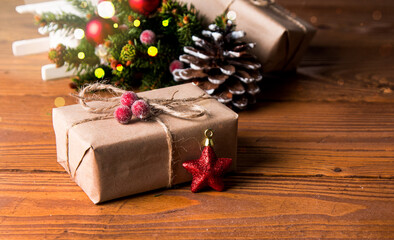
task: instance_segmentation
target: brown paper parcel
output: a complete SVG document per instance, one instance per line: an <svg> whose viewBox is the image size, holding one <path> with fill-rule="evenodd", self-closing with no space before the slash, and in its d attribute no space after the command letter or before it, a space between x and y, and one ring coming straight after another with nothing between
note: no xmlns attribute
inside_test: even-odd
<svg viewBox="0 0 394 240"><path fill-rule="evenodd" d="M78 104L53 109L53 123L56 137L57 157L58 162L67 170L67 128L69 136L69 159L70 169L75 181L95 204L117 198L168 186L169 179L168 166L168 149L165 132L162 126L156 121L135 121L126 125L119 124L115 119L99 120L82 123L71 127L73 124L82 120L97 117L95 113L89 113ZM204 99L197 103L209 112L204 116L188 120L181 119L162 114L158 117L167 125L174 138L173 144L174 148L173 155L174 184L190 181L192 176L181 166L183 161L199 158L202 149L201 144L204 132L208 127L214 130L215 151L218 157L228 157L233 159L232 170L236 167L237 135L237 123L238 115L224 105L213 99ZM174 98L178 99L201 96L204 92L192 84L186 84L142 93L138 95L149 99L158 98L171 98L175 91L179 90Z"/></svg>
<svg viewBox="0 0 394 240"><path fill-rule="evenodd" d="M254 53L262 63L263 72L284 71L294 70L301 59L316 31L314 27L307 22L297 17L292 16L287 10L272 1L266 0L235 0L231 5L229 9L236 13L236 20L237 30L242 30L246 32L246 38L250 41L257 43ZM211 22L227 8L232 0L179 0L182 2L193 4L199 12L207 18Z"/></svg>

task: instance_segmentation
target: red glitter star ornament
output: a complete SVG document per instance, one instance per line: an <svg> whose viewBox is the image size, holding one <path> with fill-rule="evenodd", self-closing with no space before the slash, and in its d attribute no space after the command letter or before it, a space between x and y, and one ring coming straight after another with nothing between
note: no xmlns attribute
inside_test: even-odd
<svg viewBox="0 0 394 240"><path fill-rule="evenodd" d="M226 170L230 167L232 160L231 158L217 158L212 146L213 146L212 140L213 132L211 129L207 129L205 132L206 139L204 144L205 146L199 159L191 160L184 162L183 166L186 170L192 174L193 178L191 186L191 192L197 192L208 186L218 191L223 191L224 187L224 183L222 177Z"/></svg>

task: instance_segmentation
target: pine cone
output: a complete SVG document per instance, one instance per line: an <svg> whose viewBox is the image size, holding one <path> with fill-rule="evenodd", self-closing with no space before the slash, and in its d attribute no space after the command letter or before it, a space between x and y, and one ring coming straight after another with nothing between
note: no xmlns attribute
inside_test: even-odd
<svg viewBox="0 0 394 240"><path fill-rule="evenodd" d="M65 59L64 61L66 46L62 44L58 44L56 48L53 48L49 50L48 55L49 60L56 64L56 67L60 67L64 65L65 63Z"/></svg>
<svg viewBox="0 0 394 240"><path fill-rule="evenodd" d="M191 81L221 102L227 104L231 104L240 109L245 109L250 104L255 103L255 95L261 91L256 83L262 79L260 71L261 65L253 54L251 54L246 50L254 48L255 43L246 43L239 40L245 36L245 32L241 31L234 31L235 27L229 19L224 29L215 24L209 25L209 30L202 30L202 38L194 36L192 37L195 47L188 46L183 48L186 54L180 56L179 60L190 65L189 68L173 70L174 80L178 82L185 81Z"/></svg>

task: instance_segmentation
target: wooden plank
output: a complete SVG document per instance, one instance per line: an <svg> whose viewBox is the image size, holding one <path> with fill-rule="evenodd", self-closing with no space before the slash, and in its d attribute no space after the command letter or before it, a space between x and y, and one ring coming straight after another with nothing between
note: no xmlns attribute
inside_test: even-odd
<svg viewBox="0 0 394 240"><path fill-rule="evenodd" d="M306 236L310 238L377 239L389 239L394 237L394 220L391 215L394 210L394 181L384 179L311 177L307 178L269 177L258 175L233 175L226 178L227 191L222 193L210 191L194 194L189 191L188 186L182 186L178 189L157 191L99 205L93 205L79 188L63 173L42 172L38 173L11 172L1 171L0 176L0 194L3 198L0 202L0 238L13 239L34 238L38 239L59 237L63 239L113 238L126 239L130 237L140 239L156 237L160 238L183 239L188 236L200 239L231 239L242 236L248 238L273 238L277 236L292 238L301 238Z"/></svg>
<svg viewBox="0 0 394 240"><path fill-rule="evenodd" d="M239 171L258 174L297 176L306 175L390 177L394 177L394 105L390 103L345 103L337 102L333 103L315 102L274 102L261 104L254 109L240 113L239 122ZM0 101L5 104L0 105L0 131L0 169L44 170L55 171L62 171L56 162L55 140L52 127L51 108L55 107L54 103L55 97L29 96L0 97ZM63 94L67 104L72 104L76 100ZM14 106L14 102L21 103Z"/></svg>
<svg viewBox="0 0 394 240"><path fill-rule="evenodd" d="M304 59L303 66L299 68L297 73L284 75L265 76L259 84L262 90L259 99L260 102L275 101L296 101L309 102L313 101L326 102L375 102L390 103L394 102L394 69L392 64L394 57L382 60L382 59L375 60L377 65L363 62L337 63L338 60L326 59L322 57L306 55ZM347 61L348 57L344 56L341 61ZM324 56L330 58L329 54Z"/></svg>
<svg viewBox="0 0 394 240"><path fill-rule="evenodd" d="M394 140L393 136L394 128L394 105L390 103L360 103L274 102L261 104L253 110L241 112L239 119L239 170L243 172L275 175L302 176L300 175L359 176L394 177ZM2 120L0 124L0 169L44 170L62 171L56 163L55 140L52 125L51 108L55 107L54 103L55 97L26 96L22 97L0 97L0 101L5 104L0 106ZM68 96L62 95L66 100L66 104L72 104L75 100ZM23 103L13 106L13 102Z"/></svg>
<svg viewBox="0 0 394 240"><path fill-rule="evenodd" d="M341 46L352 47L383 46L389 43L393 44L394 31L392 31L394 20L394 5L392 1L376 1L370 0L362 2L355 0L342 1L340 0L329 1L311 0L306 0L301 3L296 1L288 0L278 0L276 2L282 5L290 11L292 15L298 16L309 22L319 29L312 43L314 45L337 48ZM357 53L364 50L360 48L353 54L359 54ZM379 52L377 47L375 54Z"/></svg>
<svg viewBox="0 0 394 240"><path fill-rule="evenodd" d="M262 173L270 175L312 175L321 174L331 176L357 176L394 177L394 105L390 103L317 103L313 102L301 103L264 103L252 111L241 113L239 121L239 170L251 173Z"/></svg>

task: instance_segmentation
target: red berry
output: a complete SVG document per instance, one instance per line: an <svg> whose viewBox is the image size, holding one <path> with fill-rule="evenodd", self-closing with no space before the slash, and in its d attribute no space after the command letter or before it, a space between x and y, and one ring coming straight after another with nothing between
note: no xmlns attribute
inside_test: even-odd
<svg viewBox="0 0 394 240"><path fill-rule="evenodd" d="M131 108L133 115L141 119L146 119L148 116L149 118L150 111L150 107L148 103L146 101L142 100L138 100L134 102Z"/></svg>
<svg viewBox="0 0 394 240"><path fill-rule="evenodd" d="M141 33L140 38L141 43L142 43L146 45L151 45L155 43L156 37L155 33L153 31L149 30L145 30Z"/></svg>
<svg viewBox="0 0 394 240"><path fill-rule="evenodd" d="M126 124L131 120L132 116L132 112L130 108L125 106L120 106L115 110L114 115L114 116L118 121L118 122L122 124Z"/></svg>
<svg viewBox="0 0 394 240"><path fill-rule="evenodd" d="M169 69L171 73L175 70L179 69L183 69L184 67L183 63L182 62L178 60L173 60L175 61L172 61L169 67Z"/></svg>
<svg viewBox="0 0 394 240"><path fill-rule="evenodd" d="M128 92L123 93L120 100L121 104L125 106L130 108L132 105L138 98L137 94L131 91L126 91Z"/></svg>

